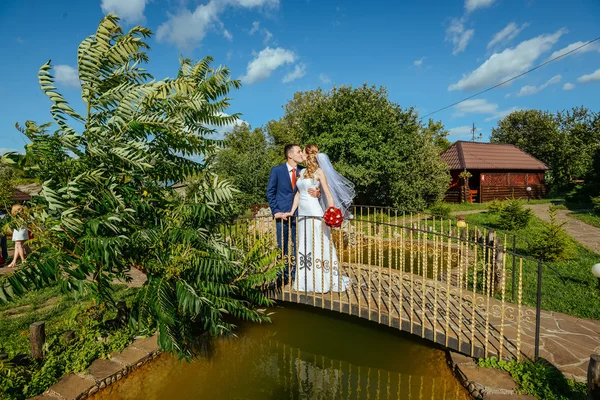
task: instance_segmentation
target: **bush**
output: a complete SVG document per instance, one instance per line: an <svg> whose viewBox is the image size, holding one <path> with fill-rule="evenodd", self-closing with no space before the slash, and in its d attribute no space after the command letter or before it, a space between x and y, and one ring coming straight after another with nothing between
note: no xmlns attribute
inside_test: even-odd
<svg viewBox="0 0 600 400"><path fill-rule="evenodd" d="M449 217L452 210L452 208L450 205L443 203L437 203L430 207L430 213L437 216L445 217Z"/></svg>
<svg viewBox="0 0 600 400"><path fill-rule="evenodd" d="M499 220L498 225L500 229L507 230L517 230L524 229L529 223L533 215L532 211L529 209L524 207L522 203L517 200L513 199L507 201L499 213Z"/></svg>
<svg viewBox="0 0 600 400"><path fill-rule="evenodd" d="M508 372L519 386L519 391L526 394L532 395L538 399L553 400L567 400L586 399L586 385L569 380L555 367L545 360L521 362L499 360L494 357L486 359L480 359L478 363L480 367L500 369Z"/></svg>
<svg viewBox="0 0 600 400"><path fill-rule="evenodd" d="M595 214L600 215L600 196L596 197L594 197L591 199L593 207L593 210Z"/></svg>
<svg viewBox="0 0 600 400"><path fill-rule="evenodd" d="M503 201L496 199L492 200L489 204L488 202L488 208L487 206L489 212L497 214L501 212L505 207L505 203Z"/></svg>
<svg viewBox="0 0 600 400"><path fill-rule="evenodd" d="M556 221L556 215L558 210L554 207L550 207L549 212L551 223L545 226L543 230L539 236L532 239L530 243L530 251L533 256L543 261L562 261L571 258L575 252L575 248L572 239L566 233L563 228L567 221L559 224Z"/></svg>

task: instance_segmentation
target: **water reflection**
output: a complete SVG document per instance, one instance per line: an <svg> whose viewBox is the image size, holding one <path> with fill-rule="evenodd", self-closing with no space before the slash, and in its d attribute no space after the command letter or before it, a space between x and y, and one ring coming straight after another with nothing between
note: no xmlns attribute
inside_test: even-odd
<svg viewBox="0 0 600 400"><path fill-rule="evenodd" d="M277 309L273 324L253 325L242 329L239 338L218 340L204 346L200 358L189 365L173 357L163 356L95 396L94 400L115 399L131 400L146 399L233 399L237 400L278 399L469 399L467 395L445 364L445 353L409 339L397 332L336 314L322 313L296 308Z"/></svg>

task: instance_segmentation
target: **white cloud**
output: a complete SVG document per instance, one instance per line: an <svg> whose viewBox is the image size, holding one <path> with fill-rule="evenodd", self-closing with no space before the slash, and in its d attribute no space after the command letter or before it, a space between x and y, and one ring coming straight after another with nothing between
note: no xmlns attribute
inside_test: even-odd
<svg viewBox="0 0 600 400"><path fill-rule="evenodd" d="M331 83L331 79L326 75L323 73L322 72L319 76L319 80L324 84L327 84Z"/></svg>
<svg viewBox="0 0 600 400"><path fill-rule="evenodd" d="M561 75L556 75L539 87L530 85L523 86L517 94L516 96L519 97L536 94L551 85L559 83L561 79Z"/></svg>
<svg viewBox="0 0 600 400"><path fill-rule="evenodd" d="M282 48L274 48L267 47L256 55L254 59L248 63L246 75L242 76L241 79L244 83L253 84L268 78L272 73L275 70L285 64L290 64L296 62L297 56L292 52Z"/></svg>
<svg viewBox="0 0 600 400"><path fill-rule="evenodd" d="M552 53L548 60L555 58L584 45L586 42L579 41L574 43L570 44L564 48L556 51ZM600 52L600 43L594 42L570 54L571 55L579 55L587 52L596 51Z"/></svg>
<svg viewBox="0 0 600 400"><path fill-rule="evenodd" d="M286 75L283 79L283 83L287 83L301 78L305 76L306 74L306 65L302 63L296 65L294 70Z"/></svg>
<svg viewBox="0 0 600 400"><path fill-rule="evenodd" d="M523 72L531 68L536 60L545 52L549 50L558 41L561 36L567 32L566 29L561 29L553 34L545 34L522 42L513 48L508 48L499 53L495 53L479 67L468 74L463 74L463 77L456 83L449 86L448 91L461 90L476 90L492 84L498 83L508 78Z"/></svg>
<svg viewBox="0 0 600 400"><path fill-rule="evenodd" d="M201 43L209 29L213 28L217 24L224 29L223 25L219 20L219 15L225 11L228 6L236 6L246 8L251 8L266 7L273 8L279 6L279 0L210 0L208 3L197 6L193 12L185 8L181 9L177 14L170 14L168 20L159 26L157 30L157 40L160 42L165 42L174 44L180 48L190 50Z"/></svg>
<svg viewBox="0 0 600 400"><path fill-rule="evenodd" d="M211 125L206 126L216 132L211 135L207 135L207 138L217 140L221 140L225 138L225 133L232 131L235 126L240 126L244 124L250 124L246 121L238 118L235 122L219 126ZM219 112L218 115L223 116L228 116L230 115L222 112Z"/></svg>
<svg viewBox="0 0 600 400"><path fill-rule="evenodd" d="M254 21L251 30L249 32L250 35L254 35L253 34L259 31L260 27L260 22L258 21Z"/></svg>
<svg viewBox="0 0 600 400"><path fill-rule="evenodd" d="M263 31L265 35L264 42L264 44L266 44L272 39L273 35L272 33L265 29Z"/></svg>
<svg viewBox="0 0 600 400"><path fill-rule="evenodd" d="M494 0L465 0L465 8L467 13L469 13L479 8L486 8L491 6L496 1Z"/></svg>
<svg viewBox="0 0 600 400"><path fill-rule="evenodd" d="M449 129L449 135L451 136L458 137L471 136L472 134L472 126L458 126L460 127L456 127ZM480 129L476 128L476 134Z"/></svg>
<svg viewBox="0 0 600 400"><path fill-rule="evenodd" d="M413 65L417 67L421 67L423 63L423 62L426 57L421 57L423 58L414 61L413 64Z"/></svg>
<svg viewBox="0 0 600 400"><path fill-rule="evenodd" d="M569 83L565 83L563 86L563 90L568 91L573 90L576 86L575 84Z"/></svg>
<svg viewBox="0 0 600 400"><path fill-rule="evenodd" d="M484 99L470 99L472 100L467 100L455 106L455 110L454 117L461 117L470 114L486 114L491 116L485 119L486 122L501 118L502 118L515 111L521 109L517 107L512 107L506 110L498 110L498 104L488 102Z"/></svg>
<svg viewBox="0 0 600 400"><path fill-rule="evenodd" d="M144 11L146 3L146 0L101 0L101 9L105 14L112 13L116 14L126 22L130 23L137 22L142 22L145 20L144 15Z"/></svg>
<svg viewBox="0 0 600 400"><path fill-rule="evenodd" d="M447 28L445 40L453 43L453 55L463 52L466 48L469 42L472 38L474 34L474 29L465 29L464 25L466 21L464 18L458 19L454 18L451 22L450 26Z"/></svg>
<svg viewBox="0 0 600 400"><path fill-rule="evenodd" d="M80 83L76 69L68 65L55 65L54 68L54 73L55 81L66 86L74 88L80 88Z"/></svg>
<svg viewBox="0 0 600 400"><path fill-rule="evenodd" d="M455 110L454 116L458 117L463 116L467 114L492 114L496 112L498 108L498 104L489 103L484 99L470 99L472 100L467 100L455 106Z"/></svg>
<svg viewBox="0 0 600 400"><path fill-rule="evenodd" d="M488 122L489 122L494 120L503 118L516 111L518 111L522 109L519 107L511 107L511 108L504 110L498 111L492 115L493 116L487 118L483 121Z"/></svg>
<svg viewBox="0 0 600 400"><path fill-rule="evenodd" d="M596 71L590 74L584 75L578 78L578 82L582 83L599 82L600 82L600 69L597 69Z"/></svg>
<svg viewBox="0 0 600 400"><path fill-rule="evenodd" d="M231 33L226 29L224 29L223 34L226 39L230 41L234 40L233 39L233 37Z"/></svg>
<svg viewBox="0 0 600 400"><path fill-rule="evenodd" d="M511 41L525 28L530 24L525 23L519 28L515 22L511 22L503 29L495 34L491 41L487 45L488 49L489 49L498 44L506 44Z"/></svg>
<svg viewBox="0 0 600 400"><path fill-rule="evenodd" d="M226 54L226 60L229 61L232 59L233 55L233 51L231 50L229 50Z"/></svg>

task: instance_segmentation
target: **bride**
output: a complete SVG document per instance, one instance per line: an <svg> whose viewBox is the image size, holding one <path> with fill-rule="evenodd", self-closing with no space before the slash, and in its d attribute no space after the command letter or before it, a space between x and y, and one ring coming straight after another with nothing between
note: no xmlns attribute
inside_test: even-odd
<svg viewBox="0 0 600 400"><path fill-rule="evenodd" d="M291 212L286 215L292 217L298 208L297 237L297 254L298 266L296 272L296 277L293 288L298 291L319 293L336 292L343 292L350 286L350 279L346 276L340 276L340 265L335 246L332 242L330 228L324 224L322 218L325 210L332 205L341 210L345 218L350 217L349 208L355 195L353 184L335 171L327 155L319 152L317 145L307 145L302 153L306 168L301 171L296 184L297 188ZM308 189L320 187L324 195L320 199L308 195Z"/></svg>

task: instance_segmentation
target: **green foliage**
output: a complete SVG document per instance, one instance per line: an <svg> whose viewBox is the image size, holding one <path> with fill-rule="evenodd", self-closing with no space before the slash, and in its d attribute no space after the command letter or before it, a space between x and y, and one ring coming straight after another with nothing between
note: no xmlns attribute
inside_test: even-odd
<svg viewBox="0 0 600 400"><path fill-rule="evenodd" d="M500 369L509 373L518 385L521 393L528 394L542 400L584 400L587 396L587 389L585 384L572 381L567 379L558 369L548 362L542 359L536 362L527 361L523 362L498 360L497 358L493 357L486 359L480 359L478 362L479 367Z"/></svg>
<svg viewBox="0 0 600 400"><path fill-rule="evenodd" d="M596 197L594 197L591 199L594 213L600 216L600 196Z"/></svg>
<svg viewBox="0 0 600 400"><path fill-rule="evenodd" d="M137 330L158 328L160 348L189 358L194 326L199 326L215 334L229 333L234 326L232 322L225 322L225 315L256 321L268 320L257 307L271 305L262 290L276 275L274 255L262 248L250 258L228 243L221 233L230 216L235 190L230 183L218 178L206 166L216 150L216 144L205 136L215 131L208 127L234 123L238 116L225 114L229 104L228 92L241 86L239 81L231 79L227 67L212 68L210 56L196 63L182 58L175 78L156 81L141 65L148 61L146 39L152 34L147 28L135 27L124 34L115 15L108 15L101 21L96 33L82 41L78 53L78 70L86 109L82 116L71 108L54 86L50 61L39 70L39 84L52 103L50 111L59 129L49 134L49 124L39 125L28 120L22 130L31 142L26 148L29 172L44 183L41 194L34 199L26 222L37 236L34 250L25 265L9 277L0 278L0 299L10 300L33 287L42 287L57 280L64 291L90 292L102 304L112 304L114 300L113 279L126 280L132 267L145 270L148 280L135 304L132 326ZM196 181L185 197L178 195L168 184L189 179ZM74 121L81 124L78 131L68 124Z"/></svg>
<svg viewBox="0 0 600 400"><path fill-rule="evenodd" d="M452 211L452 207L449 205L445 203L437 203L435 204L429 208L429 212L434 215L444 217L449 217Z"/></svg>
<svg viewBox="0 0 600 400"><path fill-rule="evenodd" d="M224 148L217 153L214 167L214 171L221 177L226 178L240 191L233 197L236 206L235 215L243 214L252 204L266 203L266 189L271 168L282 162L282 155L274 155L274 150L263 130L259 128L252 130L248 124L243 124L234 127L232 131L225 134Z"/></svg>
<svg viewBox="0 0 600 400"><path fill-rule="evenodd" d="M573 243L576 251L571 260L549 262L543 263L542 306L542 310L554 311L582 318L600 319L600 292L597 288L597 279L590 272L591 266L598 262L598 254L577 243ZM523 259L523 304L532 307L536 306L538 262L531 259ZM533 257L530 251L530 239L540 236L548 224L534 216L528 226L523 230L509 232L517 234L516 253L521 255ZM497 215L489 213L467 214L466 219L470 225L489 226L496 227ZM511 281L507 278L507 286L506 293L512 293ZM508 264L512 267L512 261L507 256ZM512 251L510 237L507 244ZM518 294L518 281L515 288ZM519 264L519 258L517 258L517 267Z"/></svg>
<svg viewBox="0 0 600 400"><path fill-rule="evenodd" d="M12 303L0 307L0 353L7 352L9 361L0 366L0 399L25 399L41 393L67 372L82 372L95 358L105 358L113 351L121 351L138 333L127 328L121 329L109 328L105 321L115 317L115 310L94 306L90 295L80 296L76 294L61 295L58 286L29 293ZM46 321L47 343L44 360L24 365L17 361L20 354L26 354L30 351L28 337L29 325L36 321ZM124 301L130 307L137 290L119 286L114 288L115 300ZM67 330L74 330L76 339L68 346L61 342L60 335ZM106 338L101 342L97 338Z"/></svg>
<svg viewBox="0 0 600 400"><path fill-rule="evenodd" d="M571 110L560 111L555 114L536 110L516 111L499 121L497 127L492 129L491 142L512 144L527 152L547 164L551 170L548 176L548 180L555 190L567 187L572 179L584 179L593 169L593 158L600 148L600 115L583 107L576 107Z"/></svg>
<svg viewBox="0 0 600 400"><path fill-rule="evenodd" d="M11 158L11 154L9 153L0 156L0 211L9 212L13 203L12 201L13 193L15 186L15 176L13 166L14 162Z"/></svg>
<svg viewBox="0 0 600 400"><path fill-rule="evenodd" d="M490 213L498 214L504 210L505 206L506 206L504 202L498 199L493 200L487 204L487 208Z"/></svg>
<svg viewBox="0 0 600 400"><path fill-rule="evenodd" d="M514 199L506 201L504 206L498 213L498 226L504 230L517 230L524 229L528 224L533 214L531 210L523 206L522 202Z"/></svg>
<svg viewBox="0 0 600 400"><path fill-rule="evenodd" d="M394 206L406 210L421 210L441 200L446 190L450 180L446 165L439 158L440 148L435 144L445 137L443 128L440 123L420 124L417 113L412 108L404 109L389 100L386 89L364 85L356 88L346 86L336 87L329 91L318 90L296 93L291 101L285 106L285 114L280 120L266 125L277 152L287 142L316 143L322 152L327 153L338 171L353 182L356 186L358 204Z"/></svg>
<svg viewBox="0 0 600 400"><path fill-rule="evenodd" d="M569 259L574 255L575 251L573 244L573 240L565 233L564 226L568 221L558 224L556 218L558 210L554 207L550 207L549 212L550 220L550 224L545 225L545 227L539 235L531 238L530 245L530 251L533 256L542 261L560 261Z"/></svg>

